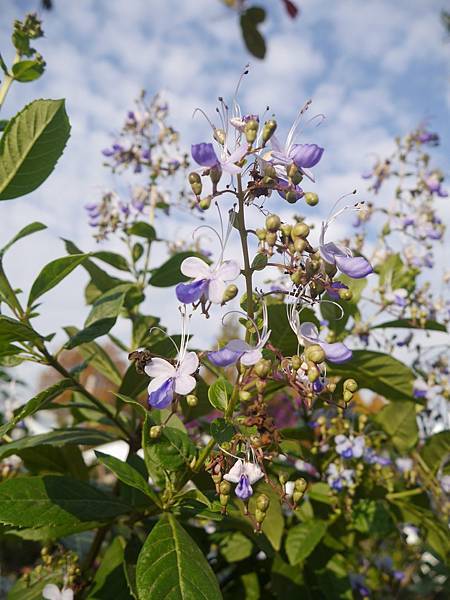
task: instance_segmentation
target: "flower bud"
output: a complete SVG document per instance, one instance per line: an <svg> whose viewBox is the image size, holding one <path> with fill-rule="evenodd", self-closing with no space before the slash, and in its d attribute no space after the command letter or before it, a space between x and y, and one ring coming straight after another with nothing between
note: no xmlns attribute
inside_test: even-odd
<svg viewBox="0 0 450 600"><path fill-rule="evenodd" d="M291 233L292 227L290 224L282 224L280 228L281 232L284 237L289 238Z"/></svg>
<svg viewBox="0 0 450 600"><path fill-rule="evenodd" d="M250 400L252 396L252 395L249 391L245 390L240 390L239 393L239 399L244 402L246 402Z"/></svg>
<svg viewBox="0 0 450 600"><path fill-rule="evenodd" d="M312 383L317 380L320 375L320 373L318 369L314 363L310 361L308 361L308 369L307 374L308 380Z"/></svg>
<svg viewBox="0 0 450 600"><path fill-rule="evenodd" d="M310 206L315 206L319 203L319 198L317 194L313 192L306 192L304 195L305 202Z"/></svg>
<svg viewBox="0 0 450 600"><path fill-rule="evenodd" d="M279 216L275 214L271 214L266 217L266 223L265 221L266 229L272 232L276 232L280 227L281 223L280 217Z"/></svg>
<svg viewBox="0 0 450 600"><path fill-rule="evenodd" d="M221 129L216 128L214 131L213 137L217 142L223 146L225 142L226 137L225 132Z"/></svg>
<svg viewBox="0 0 450 600"><path fill-rule="evenodd" d="M264 520L266 517L266 512L263 511L257 508L255 511L255 519L258 524L261 524Z"/></svg>
<svg viewBox="0 0 450 600"><path fill-rule="evenodd" d="M338 292L339 298L345 301L349 301L352 300L353 296L353 294L351 290L349 289L339 289Z"/></svg>
<svg viewBox="0 0 450 600"><path fill-rule="evenodd" d="M195 172L191 172L189 175L188 179L192 190L195 195L198 196L201 194L202 190L202 185L201 178L199 174Z"/></svg>
<svg viewBox="0 0 450 600"><path fill-rule="evenodd" d="M351 401L353 397L353 393L347 390L344 390L343 395L343 401L347 403Z"/></svg>
<svg viewBox="0 0 450 600"><path fill-rule="evenodd" d="M259 494L257 498L256 499L256 507L261 511L266 512L269 506L270 502L270 501L269 497L265 494Z"/></svg>
<svg viewBox="0 0 450 600"><path fill-rule="evenodd" d="M267 232L266 237L266 241L269 246L274 246L277 240L277 236L276 232Z"/></svg>
<svg viewBox="0 0 450 600"><path fill-rule="evenodd" d="M263 394L265 390L267 383L264 379L258 379L255 384L258 394Z"/></svg>
<svg viewBox="0 0 450 600"><path fill-rule="evenodd" d="M307 347L305 351L305 356L307 360L311 361L316 364L320 363L324 361L326 356L324 351L319 344L314 344L314 345Z"/></svg>
<svg viewBox="0 0 450 600"><path fill-rule="evenodd" d="M207 197L201 199L199 203L199 205L202 210L206 210L210 208L212 198L211 196L207 196Z"/></svg>
<svg viewBox="0 0 450 600"><path fill-rule="evenodd" d="M136 263L141 257L144 251L144 249L143 245L138 242L133 245L132 252L132 257L133 263Z"/></svg>
<svg viewBox="0 0 450 600"><path fill-rule="evenodd" d="M343 384L343 387L344 389L354 393L355 392L358 390L358 386L357 382L353 379L346 379Z"/></svg>
<svg viewBox="0 0 450 600"><path fill-rule="evenodd" d="M262 137L264 144L267 143L274 133L277 127L277 124L275 120L271 119L271 120L266 121L263 128Z"/></svg>
<svg viewBox="0 0 450 600"><path fill-rule="evenodd" d="M325 273L331 277L332 277L337 274L337 269L336 265L330 263L324 262L325 269Z"/></svg>
<svg viewBox="0 0 450 600"><path fill-rule="evenodd" d="M236 297L238 292L238 287L234 284L229 284L226 288L224 294L222 302L223 304L229 301L230 301Z"/></svg>
<svg viewBox="0 0 450 600"><path fill-rule="evenodd" d="M186 396L186 401L189 407L194 407L198 405L198 399L195 395L191 394L190 394Z"/></svg>
<svg viewBox="0 0 450 600"><path fill-rule="evenodd" d="M229 495L231 491L231 485L226 479L222 480L219 486L219 490L221 495Z"/></svg>
<svg viewBox="0 0 450 600"><path fill-rule="evenodd" d="M150 438L153 439L158 439L161 435L162 431L162 427L158 425L157 425L150 427Z"/></svg>
<svg viewBox="0 0 450 600"><path fill-rule="evenodd" d="M294 483L294 489L299 492L302 493L304 493L306 491L307 487L307 482L304 478L300 477Z"/></svg>
<svg viewBox="0 0 450 600"><path fill-rule="evenodd" d="M260 377L263 378L267 377L269 375L271 367L271 363L270 360L261 359L255 364L254 369L255 373Z"/></svg>
<svg viewBox="0 0 450 600"><path fill-rule="evenodd" d="M293 239L298 238L307 238L310 232L310 228L309 227L306 223L302 222L300 222L295 225L292 229L291 236Z"/></svg>
<svg viewBox="0 0 450 600"><path fill-rule="evenodd" d="M277 172L274 166L270 163L266 163L264 167L264 175L269 178L274 180L277 179Z"/></svg>
<svg viewBox="0 0 450 600"><path fill-rule="evenodd" d="M267 231L264 229L256 229L256 234L257 238L261 241L264 241L266 238Z"/></svg>
<svg viewBox="0 0 450 600"><path fill-rule="evenodd" d="M291 358L292 369L296 370L300 369L302 362L302 361L299 355L294 355Z"/></svg>
<svg viewBox="0 0 450 600"><path fill-rule="evenodd" d="M215 186L220 180L222 175L222 169L219 167L212 167L209 173L211 181Z"/></svg>
<svg viewBox="0 0 450 600"><path fill-rule="evenodd" d="M336 384L332 382L328 382L326 386L327 391L331 393L333 393L336 389Z"/></svg>
<svg viewBox="0 0 450 600"><path fill-rule="evenodd" d="M299 238L295 238L294 244L294 248L296 252L301 253L303 253L308 245L307 241L305 239Z"/></svg>
<svg viewBox="0 0 450 600"><path fill-rule="evenodd" d="M258 121L254 120L256 119L252 119L248 121L247 121L244 128L244 132L248 143L251 144L255 141L257 136L259 125Z"/></svg>
<svg viewBox="0 0 450 600"><path fill-rule="evenodd" d="M291 204L295 204L298 200L299 199L299 195L294 190L290 190L286 192L285 197L286 201Z"/></svg>

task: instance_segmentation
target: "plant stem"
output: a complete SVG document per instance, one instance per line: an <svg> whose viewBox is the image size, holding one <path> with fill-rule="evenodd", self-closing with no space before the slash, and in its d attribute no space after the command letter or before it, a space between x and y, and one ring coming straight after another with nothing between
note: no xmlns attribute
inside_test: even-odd
<svg viewBox="0 0 450 600"><path fill-rule="evenodd" d="M0 87L0 110L1 110L11 85L14 81L14 77L8 73L5 76ZM20 61L21 55L17 52L13 61L13 65Z"/></svg>
<svg viewBox="0 0 450 600"><path fill-rule="evenodd" d="M247 314L249 318L253 319L254 314L253 297L252 270L250 262L248 246L247 241L248 233L246 229L244 210L245 205L244 201L245 197L242 187L242 180L241 175L237 175L238 195L239 210L237 223L241 242L244 264L244 275L246 282L247 304ZM252 334L248 331L245 338L248 338Z"/></svg>

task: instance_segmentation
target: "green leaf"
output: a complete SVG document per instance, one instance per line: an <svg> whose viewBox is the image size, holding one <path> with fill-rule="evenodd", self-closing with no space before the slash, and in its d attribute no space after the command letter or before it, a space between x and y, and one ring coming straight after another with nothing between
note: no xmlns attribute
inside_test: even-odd
<svg viewBox="0 0 450 600"><path fill-rule="evenodd" d="M125 541L122 537L118 536L109 545L95 574L93 582L93 586L87 597L88 600L110 600L114 598L118 600L133 600L129 592L124 570L124 559Z"/></svg>
<svg viewBox="0 0 450 600"><path fill-rule="evenodd" d="M256 507L257 495L260 493L264 493L269 497L270 501L269 507L266 513L266 517L262 524L262 531L275 551L280 551L284 528L284 520L278 494L273 488L263 481L261 481L255 485L257 485L257 491L251 498L249 504L249 511L254 514Z"/></svg>
<svg viewBox="0 0 450 600"><path fill-rule="evenodd" d="M350 317L357 321L359 317L359 311L357 305L367 284L367 279L352 279L342 274L337 280L346 285L353 295L351 301L334 300L326 293L324 300L321 302L320 307L321 313L323 318L329 321L329 328L337 334L342 333L345 329Z"/></svg>
<svg viewBox="0 0 450 600"><path fill-rule="evenodd" d="M326 532L327 524L322 521L314 520L299 524L291 528L288 533L286 541L286 551L290 565L295 565L307 558L311 554Z"/></svg>
<svg viewBox="0 0 450 600"><path fill-rule="evenodd" d="M227 409L228 400L231 396L233 390L233 386L223 377L219 377L209 388L208 393L208 397L209 401L214 407L223 412Z"/></svg>
<svg viewBox="0 0 450 600"><path fill-rule="evenodd" d="M150 440L146 445L147 456L155 465L168 470L176 470L190 463L195 454L195 447L187 434L179 430L172 427L164 427L161 436L155 440Z"/></svg>
<svg viewBox="0 0 450 600"><path fill-rule="evenodd" d="M23 228L0 250L0 256L2 256L13 244L19 240L36 232L43 230L48 227L42 223L38 222L33 222Z"/></svg>
<svg viewBox="0 0 450 600"><path fill-rule="evenodd" d="M132 286L132 284L122 284L109 290L100 296L94 303L90 313L86 320L84 328L69 339L65 346L67 349L71 349L81 344L90 342L99 337L109 332L115 324L125 301L125 296Z"/></svg>
<svg viewBox="0 0 450 600"><path fill-rule="evenodd" d="M130 511L130 507L111 496L107 495L86 483L67 477L54 476L50 475L41 477L19 477L7 480L0 484L0 522L21 527L32 527L69 528L84 524L90 529L90 522L108 520L124 514Z"/></svg>
<svg viewBox="0 0 450 600"><path fill-rule="evenodd" d="M20 453L22 450L32 448L43 445L55 447L60 447L71 444L94 446L107 443L114 441L114 437L107 433L102 431L84 428L71 428L69 429L61 429L42 434L27 436L6 444L0 445L0 460L1 460L11 455Z"/></svg>
<svg viewBox="0 0 450 600"><path fill-rule="evenodd" d="M405 452L415 446L418 440L418 430L416 416L416 404L411 401L398 401L387 404L376 416L375 419L383 428L386 433L390 436L395 447L401 452Z"/></svg>
<svg viewBox="0 0 450 600"><path fill-rule="evenodd" d="M398 328L419 329L437 331L446 332L447 330L446 326L442 324L432 320L427 320L422 326L418 320L414 321L407 319L398 319L378 324L370 328L372 329L387 328Z"/></svg>
<svg viewBox="0 0 450 600"><path fill-rule="evenodd" d="M235 433L235 430L233 426L223 418L218 418L213 421L210 426L210 432L211 436L215 439L217 443L221 444L226 441L230 441Z"/></svg>
<svg viewBox="0 0 450 600"><path fill-rule="evenodd" d="M34 343L42 341L41 337L33 328L22 322L12 318L0 314L0 348L12 342L34 342Z"/></svg>
<svg viewBox="0 0 450 600"><path fill-rule="evenodd" d="M157 237L156 232L153 226L148 223L141 221L136 222L127 229L127 233L133 235L140 237L146 238L150 242L154 241Z"/></svg>
<svg viewBox="0 0 450 600"><path fill-rule="evenodd" d="M33 81L40 77L43 73L45 69L45 64L43 61L33 60L24 60L16 63L12 66L12 72L16 81L21 82L28 82Z"/></svg>
<svg viewBox="0 0 450 600"><path fill-rule="evenodd" d="M0 140L0 200L8 200L31 193L44 182L53 170L66 145L70 132L70 124L65 109L64 100L35 100L10 120Z"/></svg>
<svg viewBox="0 0 450 600"><path fill-rule="evenodd" d="M136 410L140 413L141 416L145 416L147 412L144 406L137 401L130 397L119 393L115 393L115 397L116 396L122 401L130 405Z"/></svg>
<svg viewBox="0 0 450 600"><path fill-rule="evenodd" d="M415 279L411 270L403 262L399 254L393 254L383 261L381 265L377 270L379 274L379 284L391 290L395 290L400 288L404 288L409 290L413 289L415 283Z"/></svg>
<svg viewBox="0 0 450 600"><path fill-rule="evenodd" d="M193 252L181 252L171 257L161 266L153 271L151 278L150 276L149 284L156 287L169 287L188 280L189 278L184 276L181 272L180 269L181 264L186 258L195 256L204 260L208 263L203 255Z"/></svg>
<svg viewBox="0 0 450 600"><path fill-rule="evenodd" d="M380 538L387 536L394 526L390 514L386 509L383 502L369 499L362 499L353 507L353 526L356 530L366 534L370 534L375 537Z"/></svg>
<svg viewBox="0 0 450 600"><path fill-rule="evenodd" d="M65 391L74 387L73 381L69 379L61 379L61 380L35 396L31 399L22 407L17 410L14 417L10 422L5 424L0 427L0 437L4 436L7 433L18 423L26 417L30 416L43 408L52 400L57 397Z"/></svg>
<svg viewBox="0 0 450 600"><path fill-rule="evenodd" d="M228 562L238 562L247 558L252 554L253 544L245 535L240 532L230 532L220 541L219 548L221 553Z"/></svg>
<svg viewBox="0 0 450 600"><path fill-rule="evenodd" d="M148 483L140 473L129 464L109 455L96 451L95 452L97 459L115 474L118 479L127 485L140 490L154 502L159 505L160 505L159 499L153 491Z"/></svg>
<svg viewBox="0 0 450 600"><path fill-rule="evenodd" d="M45 266L43 268L34 282L31 288L28 300L28 306L30 306L41 296L53 288L68 275L79 265L86 259L87 255L82 254L80 255L72 255L66 256L53 260Z"/></svg>
<svg viewBox="0 0 450 600"><path fill-rule="evenodd" d="M116 365L112 360L107 352L99 345L94 341L88 343L84 343L78 346L77 350L90 365L96 369L110 381L118 386L121 385L122 377ZM65 327L64 329L69 336L74 337L79 330L74 327Z"/></svg>
<svg viewBox="0 0 450 600"><path fill-rule="evenodd" d="M415 376L412 370L396 359L391 356L382 353L365 350L355 350L352 359L340 365L334 364L329 364L329 374L332 376L338 375L345 378L350 377L356 380L360 388L364 388L372 390L390 400L410 400L413 396L413 384Z"/></svg>
<svg viewBox="0 0 450 600"><path fill-rule="evenodd" d="M27 448L15 452L22 460L25 467L30 474L35 475L40 475L55 474L73 477L74 479L86 481L89 479L89 471L84 461L80 448L72 443L59 448L48 445L44 445Z"/></svg>
<svg viewBox="0 0 450 600"><path fill-rule="evenodd" d="M420 453L423 459L432 470L433 472L437 472L443 462L445 462L450 454L450 431L442 431L433 435L427 439L425 444Z"/></svg>
<svg viewBox="0 0 450 600"><path fill-rule="evenodd" d="M252 269L256 271L263 270L266 266L268 262L268 256L264 254L259 253L257 254L256 254L253 260L251 265Z"/></svg>
<svg viewBox="0 0 450 600"><path fill-rule="evenodd" d="M290 356L296 354L298 350L298 340L291 328L288 320L286 306L285 304L273 304L268 307L269 328L272 332L270 340L271 344L280 350L286 356ZM319 321L311 309L306 308L302 310L300 314L301 322L311 322L319 327Z"/></svg>
<svg viewBox="0 0 450 600"><path fill-rule="evenodd" d="M16 294L9 281L3 268L2 259L0 254L0 302L5 302L8 306L12 308L20 314L22 311L19 301Z"/></svg>
<svg viewBox="0 0 450 600"><path fill-rule="evenodd" d="M241 28L244 41L247 48L250 53L257 58L262 59L265 57L266 51L266 46L264 38L258 30L259 23L265 22L266 14L265 10L260 7L254 6L249 8L241 14L240 21Z"/></svg>
<svg viewBox="0 0 450 600"><path fill-rule="evenodd" d="M91 254L92 257L101 260L119 270L129 272L129 266L127 260L121 255L117 253L110 251L98 251Z"/></svg>
<svg viewBox="0 0 450 600"><path fill-rule="evenodd" d="M221 600L222 596L215 576L203 554L193 540L171 514L165 514L159 521L148 536L140 553L137 565L136 580L140 600L154 600L158 598L169 600Z"/></svg>

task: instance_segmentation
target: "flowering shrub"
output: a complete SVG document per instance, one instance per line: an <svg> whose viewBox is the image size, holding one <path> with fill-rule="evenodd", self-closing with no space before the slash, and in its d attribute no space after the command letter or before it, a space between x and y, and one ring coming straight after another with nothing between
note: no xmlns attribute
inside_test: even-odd
<svg viewBox="0 0 450 600"><path fill-rule="evenodd" d="M229 104L221 97L209 139L193 141L190 159L179 147L178 135L169 125L168 107L160 96L148 101L144 95L127 115L121 134L103 153L109 168L132 179L131 187L105 193L99 202L87 204L88 221L99 243L116 236L124 243L124 254L107 250L85 253L66 240L66 254L43 267L27 292L16 289L0 263L0 353L6 400L13 367L32 360L57 372L56 382L2 417L0 512L6 572L19 575L7 598L175 598L387 598L436 598L447 586L450 436L448 418L448 362L441 346L424 346L423 339L447 330L448 308L444 294L436 296L427 271L434 266L434 250L445 234L435 206L447 196L443 174L433 166L430 152L440 139L424 125L397 142L393 156L378 159L368 175L370 200L357 200L353 193L328 203L323 221L292 212L319 205L313 168L328 155L314 140L300 134L300 125L320 122L321 116L310 118L311 101L301 107L284 142L275 118L241 109L236 95ZM34 190L51 173L68 139L70 127L62 101L36 100L5 124L0 143L0 199L9 200ZM67 342L55 352L49 348L54 333L38 332L34 324L43 296L78 267L84 268L90 277L85 296L90 311L82 327L66 326ZM41 35L39 20L32 16L15 26L16 59L12 67L2 64L1 104L12 82L33 80L43 72L43 61L28 44ZM174 215L179 208L203 219L191 242L167 241L158 226L158 211ZM144 301L154 288L173 288L173 308L181 333L170 338L159 316L145 312ZM80 378L89 365L110 382L110 401L100 400ZM192 315L208 324L224 325L219 342L198 348ZM33 435L26 423L42 409L60 415L53 430ZM131 361L124 373L97 339L104 335ZM32 222L3 246L1 257L22 238L46 227ZM83 358L75 368L65 368L60 353L75 351ZM124 340L111 333L118 319L128 320L130 336ZM153 264L153 246L166 247L167 259L160 265ZM219 242L205 251L200 234L206 228ZM391 202L387 207L377 199L383 186L391 186ZM338 240L335 222L348 223L348 240ZM120 442L127 447L125 461L115 457L111 447Z"/></svg>

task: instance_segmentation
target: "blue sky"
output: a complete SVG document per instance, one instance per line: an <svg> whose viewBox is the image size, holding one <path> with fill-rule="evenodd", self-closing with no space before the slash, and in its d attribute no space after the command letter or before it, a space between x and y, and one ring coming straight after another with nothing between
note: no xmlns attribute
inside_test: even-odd
<svg viewBox="0 0 450 600"><path fill-rule="evenodd" d="M9 95L4 112L9 116L35 97L66 98L73 134L55 172L37 192L15 201L0 203L0 243L4 243L13 233L34 219L48 224L49 230L24 241L7 257L6 268L15 272L14 283L27 290L42 265L65 252L59 237L69 237L86 250L95 248L82 206L99 197L102 190L112 185L109 174L102 166L101 149L110 143L109 134L120 127L124 114L142 87L150 93L163 89L172 108L173 122L181 132L185 147L210 135L206 122L191 117L194 108L200 106L212 114L217 95L231 96L243 65L250 59L251 71L242 90L241 99L245 112L262 113L267 103L277 115L281 130L287 130L304 100L314 98L313 111L325 113L328 118L311 139L327 148L321 163L315 172L323 212L341 195L363 185L359 175L370 163L370 153L389 153L394 135L402 135L427 116L444 140L437 154L439 165L448 172L450 151L450 104L449 73L450 42L446 40L439 16L446 3L442 0L339 0L298 0L303 13L295 22L287 18L279 2L260 1L272 12L265 28L268 40L268 56L264 62L249 58L243 47L235 16L217 0L84 0L80 2L55 1L55 11L43 13L46 38L35 44L48 63L46 74L35 84L17 84ZM81 269L43 299L45 310L37 323L46 334L68 324L81 325L86 313L81 309L84 274ZM9 59L9 33L12 20L39 6L37 0L3 1L0 28L0 51ZM181 229L179 217L163 222L164 230L173 235ZM171 292L158 291L154 299L170 307ZM443 199L441 214L449 222L448 200ZM200 336L209 339L203 329Z"/></svg>

